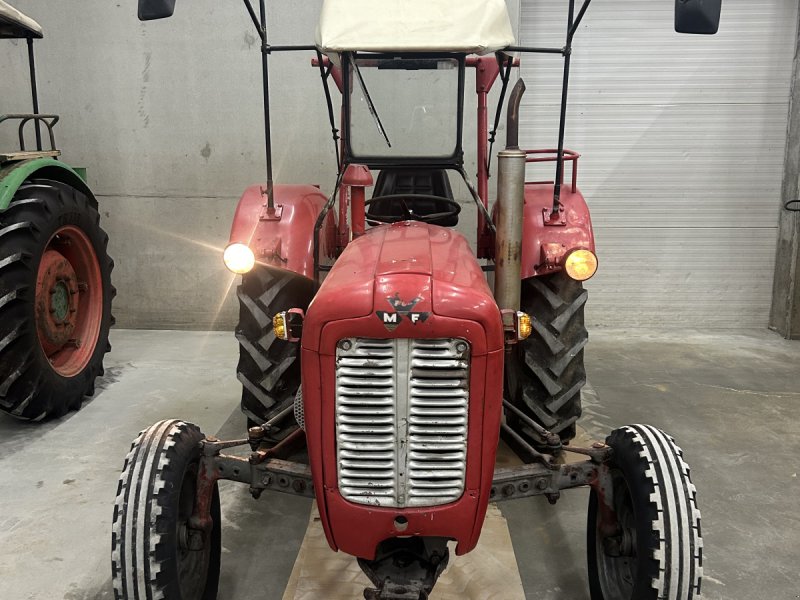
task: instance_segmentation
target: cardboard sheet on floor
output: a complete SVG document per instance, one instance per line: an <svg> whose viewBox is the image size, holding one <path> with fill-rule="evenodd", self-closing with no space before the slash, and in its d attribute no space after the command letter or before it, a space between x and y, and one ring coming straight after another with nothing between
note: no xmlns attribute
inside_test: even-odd
<svg viewBox="0 0 800 600"><path fill-rule="evenodd" d="M450 563L434 589L434 597L438 600L524 600L524 593L506 521L497 506L490 504L479 544L474 551L458 558L451 547ZM370 582L362 572L354 558L341 552L335 553L330 550L324 535L315 505L312 512L307 531L282 600L357 600L363 597L364 588L370 586Z"/></svg>
<svg viewBox="0 0 800 600"><path fill-rule="evenodd" d="M434 589L435 600L524 600L525 596L506 520L496 505L490 503L479 543L474 551L462 557L456 556L452 545L449 565ZM324 536L317 509L314 504L304 539L282 600L357 600L363 598L363 590L371 584L352 556L331 551ZM521 464L520 460L502 441L498 448L496 467L508 467ZM583 428L578 427L576 437L571 444L580 447L589 447L593 440ZM583 455L564 453L562 460L569 463L585 460Z"/></svg>

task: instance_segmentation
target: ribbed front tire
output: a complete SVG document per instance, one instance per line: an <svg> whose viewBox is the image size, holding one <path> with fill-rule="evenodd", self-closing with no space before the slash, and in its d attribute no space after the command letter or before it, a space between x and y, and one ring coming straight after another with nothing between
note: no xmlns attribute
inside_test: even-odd
<svg viewBox="0 0 800 600"><path fill-rule="evenodd" d="M614 430L605 442L614 450L609 466L612 485L611 503L619 527L613 532L603 532L600 526L603 521L602 501L594 489L590 495L587 529L588 572L592 600L693 600L699 595L702 575L702 551L701 518L697 503L696 489L691 480L689 467L683 458L683 451L663 431L647 425L633 425Z"/></svg>
<svg viewBox="0 0 800 600"><path fill-rule="evenodd" d="M199 442L205 437L196 425L177 420L167 420L156 423L140 433L132 445L119 480L113 515L112 536L112 576L115 600L212 600L216 599L219 580L221 547L221 520L218 488L214 485L211 506L212 529L205 533L188 527L195 501L197 476L201 452Z"/></svg>

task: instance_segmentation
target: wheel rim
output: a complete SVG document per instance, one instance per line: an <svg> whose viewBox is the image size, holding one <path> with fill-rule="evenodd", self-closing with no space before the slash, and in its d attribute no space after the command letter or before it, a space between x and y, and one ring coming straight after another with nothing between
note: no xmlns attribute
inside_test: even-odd
<svg viewBox="0 0 800 600"><path fill-rule="evenodd" d="M197 479L197 464L190 466L184 475L179 498L177 528L176 537L177 543L178 575L182 598L193 599L202 598L206 587L211 553L211 531L205 533L196 529L192 529L189 522L193 514L197 491L196 485Z"/></svg>
<svg viewBox="0 0 800 600"><path fill-rule="evenodd" d="M91 242L85 233L76 226L69 225L59 228L48 242L41 259L37 275L35 302L35 314L38 338L42 349L54 370L63 377L73 377L85 369L94 353L101 327L103 302L102 278L97 257Z"/></svg>
<svg viewBox="0 0 800 600"><path fill-rule="evenodd" d="M603 597L609 599L632 599L638 565L638 559L636 549L636 522L632 499L627 485L620 472L612 472L613 484L613 507L619 526L618 536L604 538L599 531L595 537L598 577ZM598 503L598 523L602 517Z"/></svg>

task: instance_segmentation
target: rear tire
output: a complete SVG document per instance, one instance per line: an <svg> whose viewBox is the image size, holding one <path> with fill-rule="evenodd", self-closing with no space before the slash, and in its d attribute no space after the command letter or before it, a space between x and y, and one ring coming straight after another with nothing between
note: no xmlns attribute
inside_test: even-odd
<svg viewBox="0 0 800 600"><path fill-rule="evenodd" d="M241 407L250 424L262 424L293 404L299 388L301 379L299 343L285 341L275 337L271 321L275 314L293 308L307 309L314 294L314 285L311 280L289 271L257 265L252 271L244 275L237 290L240 306L240 318L236 333L240 348L240 357L237 369L237 376L243 387ZM290 411L286 418L279 422L266 438L272 442L277 442L296 429L297 425Z"/></svg>
<svg viewBox="0 0 800 600"><path fill-rule="evenodd" d="M615 533L604 538L599 528L602 519L598 495L593 488L590 495L587 529L588 572L592 600L660 600L664 599L691 600L700 594L702 571L702 545L700 513L697 507L696 489L691 480L689 467L683 459L682 450L661 430L645 425L634 425L615 430L605 441L614 451L609 466L613 490L611 502L619 527Z"/></svg>
<svg viewBox="0 0 800 600"><path fill-rule="evenodd" d="M115 600L149 600L155 598L174 600L212 600L216 598L219 581L221 546L221 519L218 487L214 484L211 507L212 529L207 533L188 528L188 519L192 513L195 501L197 475L201 453L199 442L205 437L196 425L177 420L167 420L154 424L135 439L127 456L119 481L113 516L112 535L112 575ZM190 549L189 543L198 544Z"/></svg>
<svg viewBox="0 0 800 600"><path fill-rule="evenodd" d="M95 201L79 190L61 182L44 179L31 179L19 188L8 208L0 213L0 410L20 419L37 421L49 416L61 416L81 406L84 396L93 394L95 378L103 373L103 357L110 349L108 334L113 322L111 303L116 292L109 280L114 263L107 255L108 236L99 225L100 218Z"/></svg>
<svg viewBox="0 0 800 600"><path fill-rule="evenodd" d="M581 283L573 280L561 271L550 275L525 279L522 283L521 309L532 317L533 335L518 344L508 362L506 371L507 393L512 403L550 431L559 435L563 441L571 440L576 435L576 422L581 414L581 390L586 381L583 354L583 349L589 339L584 323L584 308L588 295ZM537 439L531 430L511 415L507 415L511 426L528 439Z"/></svg>

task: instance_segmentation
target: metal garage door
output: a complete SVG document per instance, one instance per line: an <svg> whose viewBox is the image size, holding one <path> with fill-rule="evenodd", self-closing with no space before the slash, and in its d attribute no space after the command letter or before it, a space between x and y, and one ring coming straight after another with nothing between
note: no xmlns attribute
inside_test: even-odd
<svg viewBox="0 0 800 600"><path fill-rule="evenodd" d="M721 30L717 36L687 36L674 33L671 0L594 0L575 39L566 146L582 153L579 183L593 212L601 266L598 275L589 284L591 298L587 310L588 324L720 327L766 327L769 310L791 73L798 5L797 0L724 1ZM523 110L522 141L526 147L552 147L556 144L562 61L557 54L524 57L522 72L528 87ZM519 41L526 46L564 46L566 0L522 0Z"/></svg>

